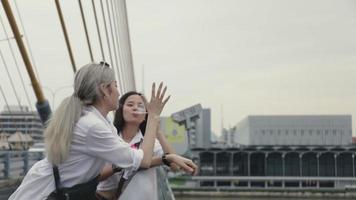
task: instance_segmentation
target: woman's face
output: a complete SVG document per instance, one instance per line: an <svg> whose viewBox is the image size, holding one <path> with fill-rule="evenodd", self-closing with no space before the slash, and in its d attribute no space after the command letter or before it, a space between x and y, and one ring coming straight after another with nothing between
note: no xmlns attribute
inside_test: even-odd
<svg viewBox="0 0 356 200"><path fill-rule="evenodd" d="M109 102L111 105L110 104L111 110L116 110L118 107L118 103L119 93L117 83L118 82L114 81L109 85L108 85L110 93L109 97L110 101Z"/></svg>
<svg viewBox="0 0 356 200"><path fill-rule="evenodd" d="M144 104L143 98L139 95L135 95L137 94L133 95L132 95L127 98L123 106L123 117L125 122L128 123L134 123L138 125L142 123L144 121L146 113L140 114L137 112L141 112L139 107L145 107Z"/></svg>

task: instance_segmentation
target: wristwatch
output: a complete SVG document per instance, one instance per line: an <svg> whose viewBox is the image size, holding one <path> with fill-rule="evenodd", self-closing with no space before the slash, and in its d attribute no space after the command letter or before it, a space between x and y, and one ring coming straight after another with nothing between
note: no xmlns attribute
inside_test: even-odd
<svg viewBox="0 0 356 200"><path fill-rule="evenodd" d="M121 171L123 169L120 167L115 166L117 165L112 164L112 169L113 173L116 173Z"/></svg>
<svg viewBox="0 0 356 200"><path fill-rule="evenodd" d="M162 157L162 163L167 166L170 166L171 162L169 161L168 160L166 156L167 155L169 154L164 154Z"/></svg>

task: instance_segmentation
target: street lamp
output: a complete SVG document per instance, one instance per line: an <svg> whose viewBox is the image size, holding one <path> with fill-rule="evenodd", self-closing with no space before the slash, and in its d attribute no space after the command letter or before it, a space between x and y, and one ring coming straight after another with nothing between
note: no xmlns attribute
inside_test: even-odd
<svg viewBox="0 0 356 200"><path fill-rule="evenodd" d="M55 105L55 97L58 92L63 90L67 88L71 88L74 86L70 85L65 85L67 86L64 86L57 88L54 90L51 89L51 88L44 86L41 87L49 91L52 95L52 108L54 111Z"/></svg>
<svg viewBox="0 0 356 200"><path fill-rule="evenodd" d="M14 37L7 37L9 38L4 38L0 39L0 42L4 41L8 41L16 38ZM19 35L22 37L23 37L23 35Z"/></svg>

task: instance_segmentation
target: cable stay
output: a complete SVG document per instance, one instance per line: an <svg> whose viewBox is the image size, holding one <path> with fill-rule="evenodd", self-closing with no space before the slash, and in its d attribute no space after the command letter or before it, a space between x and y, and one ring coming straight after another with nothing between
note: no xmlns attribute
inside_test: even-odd
<svg viewBox="0 0 356 200"><path fill-rule="evenodd" d="M91 61L92 62L94 61L91 45L89 36L87 27L84 13L83 8L81 1L82 0L78 0L79 5L80 9L81 17L83 25L84 30L86 37L88 47Z"/></svg>
<svg viewBox="0 0 356 200"><path fill-rule="evenodd" d="M11 54L17 70L18 74L20 78L23 89L25 93L26 99L27 99L30 110L30 111L34 111L32 109L32 103L29 97L27 90L25 86L24 80L21 72L20 71L18 63L14 53L14 51L10 41L9 42L9 39L7 41ZM6 38L10 38L7 32L3 21L0 15L0 22L3 28Z"/></svg>
<svg viewBox="0 0 356 200"><path fill-rule="evenodd" d="M94 0L90 1L92 2L92 6L95 20L95 24L96 24L97 31L100 47L102 58L103 61L107 60L105 58L105 54L103 48L102 40L99 26L99 22L98 21L96 9L95 2Z"/></svg>
<svg viewBox="0 0 356 200"><path fill-rule="evenodd" d="M31 46L29 42L29 37L28 39L26 31L22 18L22 16L19 9L17 4L17 0L14 0L16 10L19 17L20 23L21 28L22 26L23 33L27 47L28 47L29 52L33 65L33 66L35 70L37 78L38 76L38 81L41 86L41 80L37 67L35 60L35 59L32 52L33 52Z"/></svg>
<svg viewBox="0 0 356 200"><path fill-rule="evenodd" d="M8 67L2 52L0 48L0 56L1 58L7 73L8 77L10 81L10 84L14 93L16 99L20 109L22 110L23 107L22 107L19 97L15 88L15 86L13 82L12 76L11 76L9 71L8 68Z"/></svg>

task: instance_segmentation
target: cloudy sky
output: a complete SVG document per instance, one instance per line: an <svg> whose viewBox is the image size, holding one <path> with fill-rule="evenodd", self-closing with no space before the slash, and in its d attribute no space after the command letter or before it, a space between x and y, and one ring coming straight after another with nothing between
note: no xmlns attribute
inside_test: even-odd
<svg viewBox="0 0 356 200"><path fill-rule="evenodd" d="M356 0L268 0L264 1L250 0L246 1L232 0L153 0L149 1L137 0L128 0L127 5L133 57L137 90L148 92L152 81L164 81L168 86L172 97L164 112L166 115L198 103L212 110L212 130L219 134L223 123L224 127L231 127L249 114L353 114L353 128L355 136L356 118ZM68 86L72 83L73 73L67 53L54 3L48 0L36 1L17 0L17 4L22 16L26 32L29 39L42 85L56 92L55 99L57 107L60 100L72 92ZM63 0L61 3L78 67L89 62L89 55L86 45L77 1ZM1 40L0 46L14 79L22 102L26 101L7 43ZM88 25L92 33L92 41L95 51L95 59L101 61L99 47L93 21L90 0L83 4L88 18ZM9 101L16 105L15 95L12 90L2 62L0 62L0 83L6 94ZM33 102L34 98L22 60L17 59ZM6 26L8 33L12 34L1 7L0 15ZM45 88L44 93L51 102L54 96ZM6 37L1 26L0 31L0 40ZM0 106L5 104L1 95ZM13 46L18 54L17 48L12 40Z"/></svg>

